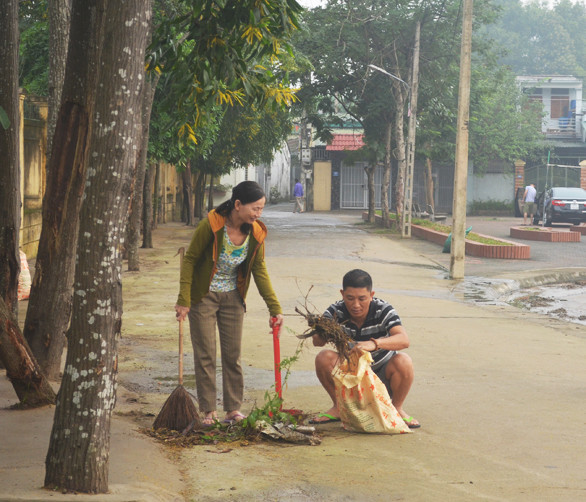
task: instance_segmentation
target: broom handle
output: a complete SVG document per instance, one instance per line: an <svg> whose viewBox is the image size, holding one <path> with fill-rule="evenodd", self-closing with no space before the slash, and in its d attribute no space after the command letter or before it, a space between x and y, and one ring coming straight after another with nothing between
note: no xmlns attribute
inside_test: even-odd
<svg viewBox="0 0 586 502"><path fill-rule="evenodd" d="M273 347L274 349L274 360L275 382L275 389L279 397L282 398L282 389L281 374L280 365L281 361L280 354L280 342L279 337L280 325L276 324L277 317L273 317L272 320Z"/></svg>
<svg viewBox="0 0 586 502"><path fill-rule="evenodd" d="M178 377L178 381L179 385L183 385L183 320L179 320L179 360ZM178 249L178 253L180 256L180 271L182 267L185 250L184 246Z"/></svg>
<svg viewBox="0 0 586 502"><path fill-rule="evenodd" d="M178 378L179 382L179 385L183 385L183 322L181 319L179 322L179 368L178 370L179 374Z"/></svg>

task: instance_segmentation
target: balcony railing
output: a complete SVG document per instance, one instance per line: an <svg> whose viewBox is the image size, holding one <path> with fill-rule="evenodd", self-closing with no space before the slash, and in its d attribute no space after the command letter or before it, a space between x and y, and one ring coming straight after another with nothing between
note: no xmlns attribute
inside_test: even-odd
<svg viewBox="0 0 586 502"><path fill-rule="evenodd" d="M553 139L582 139L582 132L580 120L575 117L561 117L559 118L550 118L546 120L545 131L544 131L546 138Z"/></svg>

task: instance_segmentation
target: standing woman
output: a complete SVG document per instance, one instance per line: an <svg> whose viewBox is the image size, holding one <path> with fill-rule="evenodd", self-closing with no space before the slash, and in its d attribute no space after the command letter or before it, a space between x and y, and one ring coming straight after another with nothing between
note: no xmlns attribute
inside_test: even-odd
<svg viewBox="0 0 586 502"><path fill-rule="evenodd" d="M196 386L200 410L205 412L203 426L211 426L217 421L216 402L216 323L219 331L223 381L223 406L226 413L224 421L230 424L246 418L240 411L243 398L243 374L240 362L243 319L245 310L245 299L252 275L259 291L277 325L281 325L283 321L282 311L271 284L264 259L264 243L267 233L265 225L259 220L266 201L265 195L261 187L253 181L245 181L234 187L231 199L211 211L197 226L183 261L180 279L180 291L175 307L177 320L182 320L189 316L191 336L194 351Z"/></svg>

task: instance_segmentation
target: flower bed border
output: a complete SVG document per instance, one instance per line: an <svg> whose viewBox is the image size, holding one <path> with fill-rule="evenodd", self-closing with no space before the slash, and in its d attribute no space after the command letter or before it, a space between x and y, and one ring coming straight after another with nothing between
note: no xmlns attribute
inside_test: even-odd
<svg viewBox="0 0 586 502"><path fill-rule="evenodd" d="M581 234L582 235L586 235L586 225L575 225L571 227L570 226L570 231L573 232L577 232Z"/></svg>
<svg viewBox="0 0 586 502"><path fill-rule="evenodd" d="M581 232L570 229L570 231L551 229L552 228L540 228L537 230L530 230L526 228L518 227L510 227L510 236L514 238L528 240L543 242L581 242Z"/></svg>
<svg viewBox="0 0 586 502"><path fill-rule="evenodd" d="M467 255L486 258L507 259L530 259L530 245L518 243L502 239L497 239L491 236L481 234L477 234L479 236L504 242L510 245L502 245L486 244L466 239L465 246L465 252ZM411 232L413 236L425 239L439 245L443 246L449 234L443 232L439 232L430 228L414 224L411 224ZM375 221L380 224L383 218L379 215L375 215ZM363 220L368 221L368 213L363 213Z"/></svg>

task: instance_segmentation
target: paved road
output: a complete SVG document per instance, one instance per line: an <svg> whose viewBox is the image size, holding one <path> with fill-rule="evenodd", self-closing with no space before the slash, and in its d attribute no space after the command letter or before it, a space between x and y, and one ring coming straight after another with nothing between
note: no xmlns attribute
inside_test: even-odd
<svg viewBox="0 0 586 502"><path fill-rule="evenodd" d="M123 278L125 300L117 408L112 420L126 426L114 430L111 455L111 482L115 500L282 501L310 502L407 500L417 502L440 501L460 502L501 500L525 502L583 500L586 486L582 459L586 442L584 423L584 360L586 356L586 328L505 305L479 306L463 300L454 281L445 280L444 264L450 259L435 245L415 239L383 238L360 227L360 212L291 214L292 205L269 206L262 218L270 228L267 257L270 275L285 312L290 314L313 285L309 300L319 311L337 297L342 273L356 266L375 273L375 288L381 297L393 301L412 339L408 351L415 363L416 380L405 407L424 425L413 434L398 437L347 433L337 424L319 426L323 442L317 447L290 447L268 442L243 446L220 444L173 450L173 464L149 438L135 433L126 421L132 416L148 427L168 395L176 376L176 324L172 316L178 277L177 247L187 244L193 229L177 224L160 225L155 234L155 249L141 251L141 273L125 272ZM53 409L17 413L4 409L16 400L6 379L0 379L0 421L6 441L0 441L0 500L89 500L90 496L61 494L41 490ZM273 370L273 353L266 306L251 286L244 336L242 360L247 376L244 411L249 411L254 403L261 404ZM328 408L330 400L312 376L317 348L303 347L284 395L286 405L314 413ZM584 250L584 243L572 245L570 256L560 258L562 246L552 245L546 261L467 260L467 272L492 279L533 273L537 269L555 270L561 265L584 263L574 255ZM308 327L303 318L289 315L281 339L282 356L293 354L299 340L293 335ZM506 236L511 220L470 219L478 232ZM481 225L497 225L491 233L481 229ZM191 378L185 384L193 392Z"/></svg>
<svg viewBox="0 0 586 502"><path fill-rule="evenodd" d="M510 228L521 224L523 219L506 217L467 217L466 227L471 226L474 232L531 245L531 258L527 260L509 260L480 258L466 256L466 276L477 277L497 278L518 275L524 276L535 271L546 271L569 268L586 268L586 236L578 243L551 243L520 240L510 237ZM335 230L337 236L346 232L367 231L360 229L362 211L343 210L326 213L313 213L291 214L290 204L268 205L263 215L263 220L269 226L271 233L283 233L298 232L326 237ZM402 240L414 253L426 257L431 263L435 263L445 271L449 271L450 263L450 253L442 253L442 249L437 245L418 238ZM322 248L324 253L333 253L338 249L335 245ZM560 228L568 228L569 226L555 225ZM451 225L451 218L444 223ZM288 252L279 248L279 253ZM296 246L291 244L292 250Z"/></svg>

